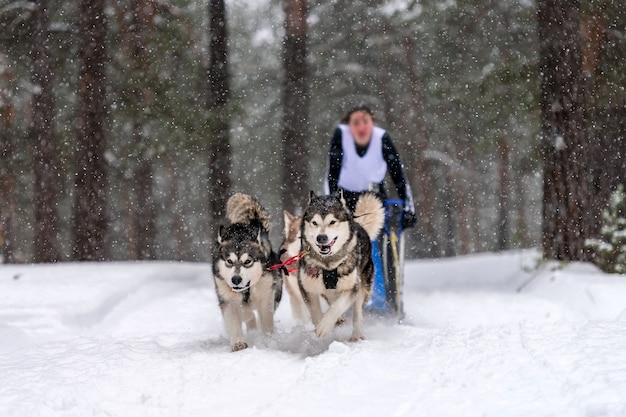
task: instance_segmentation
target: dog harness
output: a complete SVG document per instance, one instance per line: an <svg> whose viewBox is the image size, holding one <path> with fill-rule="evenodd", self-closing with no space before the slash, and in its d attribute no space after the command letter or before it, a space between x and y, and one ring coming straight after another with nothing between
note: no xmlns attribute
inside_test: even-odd
<svg viewBox="0 0 626 417"><path fill-rule="evenodd" d="M338 269L330 270L321 269L323 282L326 289L336 289L339 278ZM318 268L313 266L309 266L305 268L305 273L311 277L317 277L319 272Z"/></svg>
<svg viewBox="0 0 626 417"><path fill-rule="evenodd" d="M336 289L339 277L339 275L337 269L333 269L335 270L323 270L323 281L326 289Z"/></svg>
<svg viewBox="0 0 626 417"><path fill-rule="evenodd" d="M372 132L371 140L364 155L360 157L357 152L355 142L348 125L342 124L338 126L342 132L342 142L343 154L342 165L338 180L338 186L347 190L357 192L368 191L371 184L379 184L383 182L387 171L387 164L383 155L382 139L385 133L384 129L374 126Z"/></svg>

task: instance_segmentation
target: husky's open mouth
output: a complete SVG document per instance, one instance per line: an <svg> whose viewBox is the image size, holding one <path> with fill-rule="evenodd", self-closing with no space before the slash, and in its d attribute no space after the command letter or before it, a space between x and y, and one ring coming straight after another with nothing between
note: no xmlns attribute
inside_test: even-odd
<svg viewBox="0 0 626 417"><path fill-rule="evenodd" d="M327 255L331 253L332 249L332 247L336 241L337 238L334 238L333 240L326 245L322 245L318 244L317 245L319 249L319 253L322 255Z"/></svg>
<svg viewBox="0 0 626 417"><path fill-rule="evenodd" d="M244 286L231 286L231 289L235 292L242 292L250 288L251 282L249 282Z"/></svg>

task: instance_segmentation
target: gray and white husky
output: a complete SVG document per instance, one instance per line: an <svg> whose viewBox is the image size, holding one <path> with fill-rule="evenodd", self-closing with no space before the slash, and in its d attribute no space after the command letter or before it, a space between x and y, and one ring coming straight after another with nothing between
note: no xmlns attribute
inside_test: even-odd
<svg viewBox="0 0 626 417"><path fill-rule="evenodd" d="M331 331L349 308L353 307L353 330L350 341L363 340L363 308L371 293L374 271L371 242L381 230L384 222L384 210L381 202L374 194L364 194L359 198L354 213L350 213L342 196L317 196L312 191L310 201L303 215L301 230L303 256L299 271L299 285L308 308L318 337L323 337ZM322 314L320 297L324 298L329 304L328 310Z"/></svg>
<svg viewBox="0 0 626 417"><path fill-rule="evenodd" d="M270 219L266 210L252 197L238 192L227 201L226 214L229 225L220 227L213 255L213 275L218 299L231 345L232 352L248 348L243 332L244 322L248 331L257 328L257 312L261 330L267 334L273 333L274 325L274 313L282 295L282 279L280 271L268 271L269 267L278 261L278 257L273 251L268 237L270 226Z"/></svg>

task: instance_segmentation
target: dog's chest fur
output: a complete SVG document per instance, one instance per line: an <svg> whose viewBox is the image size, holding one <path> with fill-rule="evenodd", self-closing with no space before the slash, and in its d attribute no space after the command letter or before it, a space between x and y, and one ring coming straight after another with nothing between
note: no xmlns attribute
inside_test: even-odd
<svg viewBox="0 0 626 417"><path fill-rule="evenodd" d="M321 294L330 291L345 291L353 289L359 281L359 275L357 269L353 269L347 274L340 274L338 269L331 270L327 270L320 268L311 266L307 266L302 270L300 279L301 284L306 291L312 293Z"/></svg>

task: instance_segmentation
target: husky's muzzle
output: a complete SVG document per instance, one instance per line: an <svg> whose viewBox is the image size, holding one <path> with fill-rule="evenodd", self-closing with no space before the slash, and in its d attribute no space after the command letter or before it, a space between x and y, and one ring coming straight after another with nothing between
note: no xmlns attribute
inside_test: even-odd
<svg viewBox="0 0 626 417"><path fill-rule="evenodd" d="M327 255L331 253L332 249L332 247L336 241L336 237L331 241L329 241L328 235L324 234L319 234L316 238L316 245L317 245L319 249L319 253L322 255Z"/></svg>
<svg viewBox="0 0 626 417"><path fill-rule="evenodd" d="M231 279L230 285L232 290L236 292L242 292L250 288L250 286L251 282L249 280L245 285L241 285L242 281L242 277L238 275L234 275Z"/></svg>

